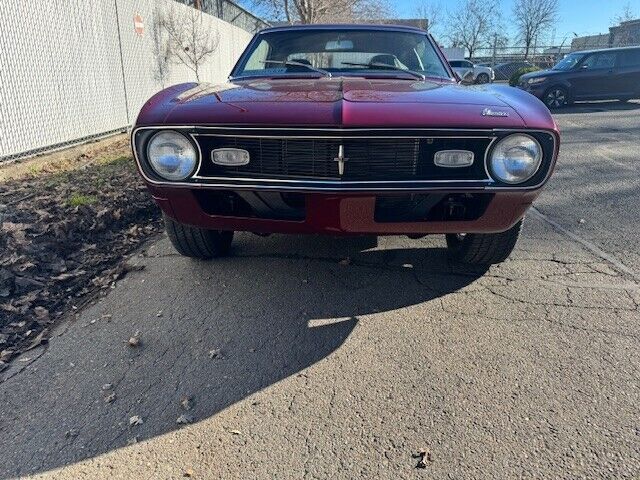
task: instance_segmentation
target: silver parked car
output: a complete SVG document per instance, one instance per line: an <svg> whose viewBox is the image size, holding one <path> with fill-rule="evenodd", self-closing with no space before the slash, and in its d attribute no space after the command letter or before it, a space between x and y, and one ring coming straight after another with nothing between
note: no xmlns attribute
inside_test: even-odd
<svg viewBox="0 0 640 480"><path fill-rule="evenodd" d="M474 65L471 61L461 59L463 60L450 60L449 62L454 71L458 74L460 78L464 78L469 71L473 74L473 79L474 83L483 84L493 82L495 78L495 75L493 69L487 66Z"/></svg>

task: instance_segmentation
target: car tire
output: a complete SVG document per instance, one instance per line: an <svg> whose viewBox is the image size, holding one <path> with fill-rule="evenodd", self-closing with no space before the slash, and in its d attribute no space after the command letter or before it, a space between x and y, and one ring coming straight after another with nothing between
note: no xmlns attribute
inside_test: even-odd
<svg viewBox="0 0 640 480"><path fill-rule="evenodd" d="M209 230L179 223L164 215L164 220L166 231L171 242L174 247L181 255L193 258L204 259L210 259L228 255L233 238L234 232L230 231L223 231Z"/></svg>
<svg viewBox="0 0 640 480"><path fill-rule="evenodd" d="M490 78L488 74L484 73L480 73L477 77L476 79L476 83L479 84L485 84L490 82Z"/></svg>
<svg viewBox="0 0 640 480"><path fill-rule="evenodd" d="M513 250L519 237L522 228L523 220L521 220L506 232L487 234L447 234L446 239L449 256L454 262L476 265L487 265L500 263L507 259Z"/></svg>
<svg viewBox="0 0 640 480"><path fill-rule="evenodd" d="M543 97L543 101L550 110L555 109L561 108L571 103L568 91L563 87L559 86L555 86L548 89L545 93Z"/></svg>

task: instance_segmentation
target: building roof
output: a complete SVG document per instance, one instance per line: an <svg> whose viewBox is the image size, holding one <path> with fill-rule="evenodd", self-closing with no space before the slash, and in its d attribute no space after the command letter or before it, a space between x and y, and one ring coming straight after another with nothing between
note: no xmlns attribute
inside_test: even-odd
<svg viewBox="0 0 640 480"><path fill-rule="evenodd" d="M570 53L575 53L590 54L592 53L603 52L620 51L636 49L640 48L640 46L628 46L624 47L616 47L585 50L574 51Z"/></svg>

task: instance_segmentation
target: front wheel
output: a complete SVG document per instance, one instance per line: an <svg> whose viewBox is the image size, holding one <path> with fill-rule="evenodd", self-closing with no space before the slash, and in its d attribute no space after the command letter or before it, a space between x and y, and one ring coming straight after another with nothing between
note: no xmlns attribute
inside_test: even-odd
<svg viewBox="0 0 640 480"><path fill-rule="evenodd" d="M476 82L478 83L476 84L486 84L490 82L490 78L488 74L484 73L480 73L477 78Z"/></svg>
<svg viewBox="0 0 640 480"><path fill-rule="evenodd" d="M228 255L233 238L233 231L220 231L204 229L179 223L164 215L164 221L167 234L173 246L181 255L194 258L204 259L208 259Z"/></svg>
<svg viewBox="0 0 640 480"><path fill-rule="evenodd" d="M562 87L551 87L545 94L543 100L546 106L550 109L557 109L562 107L569 103L569 96L567 90Z"/></svg>
<svg viewBox="0 0 640 480"><path fill-rule="evenodd" d="M520 220L517 224L505 232L490 234L446 234L447 246L451 259L457 262L476 265L487 265L500 263L507 259L513 250L519 237L522 227L523 220Z"/></svg>

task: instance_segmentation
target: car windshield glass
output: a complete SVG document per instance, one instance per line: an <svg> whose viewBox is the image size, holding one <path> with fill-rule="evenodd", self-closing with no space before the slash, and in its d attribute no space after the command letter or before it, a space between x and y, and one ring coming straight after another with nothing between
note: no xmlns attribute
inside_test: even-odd
<svg viewBox="0 0 640 480"><path fill-rule="evenodd" d="M346 75L369 76L390 76L411 79L430 77L451 78L448 72L426 34L396 31L332 29L310 29L268 32L260 34L232 75L236 77L251 76L288 77L292 75L299 76L318 76L329 73L334 76Z"/></svg>
<svg viewBox="0 0 640 480"><path fill-rule="evenodd" d="M583 58L583 54L572 54L568 55L554 66L552 70L570 70L575 67L576 64Z"/></svg>

